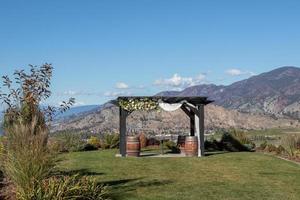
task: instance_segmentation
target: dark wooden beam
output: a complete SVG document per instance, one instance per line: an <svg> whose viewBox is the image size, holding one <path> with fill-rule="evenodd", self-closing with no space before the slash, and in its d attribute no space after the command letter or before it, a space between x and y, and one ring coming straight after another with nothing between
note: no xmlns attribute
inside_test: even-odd
<svg viewBox="0 0 300 200"><path fill-rule="evenodd" d="M195 136L195 115L193 114L190 118L190 134L191 136Z"/></svg>
<svg viewBox="0 0 300 200"><path fill-rule="evenodd" d="M181 108L185 113L185 114L189 116L187 117L191 117L192 114L188 108L187 109L184 103L181 107Z"/></svg>
<svg viewBox="0 0 300 200"><path fill-rule="evenodd" d="M204 152L205 154L204 142L205 138L204 137L204 128L205 130L204 123L204 117L205 119L204 112L204 105L202 104L197 106L199 111L199 130L200 142L199 146L200 144L201 155L199 156L203 156L205 155Z"/></svg>
<svg viewBox="0 0 300 200"><path fill-rule="evenodd" d="M128 112L121 107L120 108L120 112L119 119L120 125L119 123L120 137L120 145L119 147L121 156L124 157L126 157L127 152L126 149L126 119L128 115Z"/></svg>
<svg viewBox="0 0 300 200"><path fill-rule="evenodd" d="M184 105L189 108L191 112L192 112L200 118L200 113L198 109L194 107L187 104Z"/></svg>
<svg viewBox="0 0 300 200"><path fill-rule="evenodd" d="M186 104L183 104L181 107L181 109L187 114L190 119L190 136L195 136L195 114L189 110L186 106Z"/></svg>

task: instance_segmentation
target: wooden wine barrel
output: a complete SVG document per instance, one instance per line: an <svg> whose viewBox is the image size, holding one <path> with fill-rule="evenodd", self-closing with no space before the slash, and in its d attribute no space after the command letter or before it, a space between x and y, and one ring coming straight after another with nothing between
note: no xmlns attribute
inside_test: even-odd
<svg viewBox="0 0 300 200"><path fill-rule="evenodd" d="M185 155L190 157L197 156L198 156L198 140L197 136L188 136L187 138L186 136L185 143Z"/></svg>
<svg viewBox="0 0 300 200"><path fill-rule="evenodd" d="M177 144L180 150L181 151L179 152L184 154L185 153L184 148L185 150L185 142L186 136L181 136L179 135L178 137Z"/></svg>
<svg viewBox="0 0 300 200"><path fill-rule="evenodd" d="M139 157L140 155L140 144L139 137L138 137L131 136L127 137L127 156L132 157Z"/></svg>

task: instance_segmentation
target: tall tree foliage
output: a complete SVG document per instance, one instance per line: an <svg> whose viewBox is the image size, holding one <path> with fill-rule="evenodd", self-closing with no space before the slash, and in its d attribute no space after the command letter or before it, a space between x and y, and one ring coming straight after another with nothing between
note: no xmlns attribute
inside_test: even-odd
<svg viewBox="0 0 300 200"><path fill-rule="evenodd" d="M60 112L64 112L73 104L75 100L74 98L70 98L69 101L63 101L59 108L52 106L48 106L44 108L40 107L41 102L47 100L51 95L50 87L51 85L51 80L53 72L53 68L51 64L47 63L39 67L30 65L30 71L20 70L15 71L14 75L12 79L8 76L2 76L3 83L1 88L0 86L0 99L7 109L5 110L4 130L11 126L17 121L21 121L26 124L30 124L35 117L37 121L37 127L44 129L47 127L46 124L53 119L53 116Z"/></svg>

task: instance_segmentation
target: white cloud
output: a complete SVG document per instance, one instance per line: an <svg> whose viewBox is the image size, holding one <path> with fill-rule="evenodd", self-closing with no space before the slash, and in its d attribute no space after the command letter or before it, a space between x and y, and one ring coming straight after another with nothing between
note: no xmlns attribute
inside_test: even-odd
<svg viewBox="0 0 300 200"><path fill-rule="evenodd" d="M230 75L231 76L237 76L246 75L250 76L257 75L253 72L249 71L243 71L239 69L231 68L233 69L230 69L226 70L226 74Z"/></svg>
<svg viewBox="0 0 300 200"><path fill-rule="evenodd" d="M237 69L230 69L226 71L227 74L233 76L238 76L243 74L241 70Z"/></svg>
<svg viewBox="0 0 300 200"><path fill-rule="evenodd" d="M84 91L79 91L67 90L69 91L59 92L58 91L57 96L86 96L97 95L97 93L90 92Z"/></svg>
<svg viewBox="0 0 300 200"><path fill-rule="evenodd" d="M128 96L132 94L130 92L118 91L109 91L107 92L106 93L105 91L104 96L109 97L126 96Z"/></svg>
<svg viewBox="0 0 300 200"><path fill-rule="evenodd" d="M81 101L77 102L75 100L75 102L73 106L83 106L87 104Z"/></svg>
<svg viewBox="0 0 300 200"><path fill-rule="evenodd" d="M204 74L199 74L198 76L194 77L183 77L178 74L174 74L171 78L164 79L160 79L155 81L154 84L155 85L166 87L174 89L178 89L178 90L186 88L192 86L202 84L206 82L206 75Z"/></svg>
<svg viewBox="0 0 300 200"><path fill-rule="evenodd" d="M126 83L122 82L117 82L119 83L116 83L115 87L118 89L128 89L129 87Z"/></svg>

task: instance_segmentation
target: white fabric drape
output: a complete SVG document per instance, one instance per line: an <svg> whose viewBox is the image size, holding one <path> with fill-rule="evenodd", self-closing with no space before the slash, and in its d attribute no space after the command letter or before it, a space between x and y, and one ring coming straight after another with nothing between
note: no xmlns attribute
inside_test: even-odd
<svg viewBox="0 0 300 200"><path fill-rule="evenodd" d="M159 107L166 111L170 111L170 112L174 111L178 109L182 106L183 103L177 103L171 104L160 102L159 105Z"/></svg>

